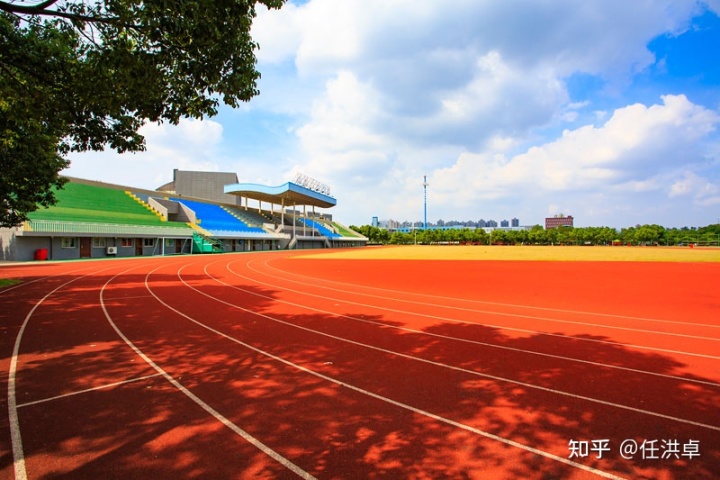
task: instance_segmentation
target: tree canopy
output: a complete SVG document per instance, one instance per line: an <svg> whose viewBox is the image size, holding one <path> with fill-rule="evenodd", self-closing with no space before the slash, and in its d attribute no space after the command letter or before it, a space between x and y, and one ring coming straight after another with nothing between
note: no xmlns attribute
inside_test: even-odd
<svg viewBox="0 0 720 480"><path fill-rule="evenodd" d="M65 157L71 151L102 150L109 147L121 153L145 149L144 139L137 131L145 122L166 122L177 124L182 117L201 118L215 115L221 102L234 107L258 94L255 50L258 46L251 38L250 32L257 2L272 8L281 8L283 0L0 0L0 203L0 226L14 226L25 220L29 212L54 203L53 187L59 188L64 184L58 173L69 164Z"/></svg>
<svg viewBox="0 0 720 480"><path fill-rule="evenodd" d="M645 224L618 230L608 227L586 227L580 228L566 227L546 229L539 225L534 226L528 230L495 229L487 233L483 228L420 229L407 233L398 231L392 232L372 226L353 226L349 228L366 236L370 243L391 244L433 244L528 245L668 245L691 244L720 246L720 223L698 228L667 228L657 225Z"/></svg>

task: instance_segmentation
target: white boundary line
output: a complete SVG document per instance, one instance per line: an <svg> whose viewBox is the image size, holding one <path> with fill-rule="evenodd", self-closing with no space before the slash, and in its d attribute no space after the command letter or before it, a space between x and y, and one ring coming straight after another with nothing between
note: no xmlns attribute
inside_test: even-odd
<svg viewBox="0 0 720 480"><path fill-rule="evenodd" d="M88 268L81 268L83 269L78 269L38 278L27 282L21 281L17 284L8 287L0 290L0 296L6 293L32 284L50 279L61 276L66 276L74 273L79 271L80 272L90 269Z"/></svg>
<svg viewBox="0 0 720 480"><path fill-rule="evenodd" d="M412 297L432 298L442 300L449 300L453 302L462 302L475 304L517 308L535 310L603 317L633 320L645 322L662 323L695 326L720 329L720 324L716 325L710 324L630 316L606 313L592 312L525 305L467 299L438 295L426 294L381 288L336 281L321 277L307 276L281 269L271 265L278 258L272 258L262 262L267 268L287 275L301 278L306 281L292 280L286 277L283 279L289 282L305 285L308 279L321 283L343 286L353 289L349 291L330 287L325 288L342 292L355 294L358 289L405 295ZM430 303L407 300L398 300L421 305L428 305L461 310L476 311L459 307L446 306ZM373 297L378 296L369 293L356 293L364 296ZM257 270L252 270L258 273L273 278L270 274L264 273ZM258 260L248 260L248 265Z"/></svg>
<svg viewBox="0 0 720 480"><path fill-rule="evenodd" d="M520 443L432 413L369 391L309 369L246 343L209 326L178 310L163 301L152 291L147 280L154 271L149 273L146 279L146 284L148 289L162 305L193 323L219 336L269 358L324 380L415 413L452 426L529 452L597 475L605 478L616 479L624 478L573 461ZM198 291L198 292L207 297L261 317L277 321L266 315L251 311L225 302ZM178 278L191 289L196 290L184 282L180 276L183 266L178 272Z"/></svg>
<svg viewBox="0 0 720 480"><path fill-rule="evenodd" d="M136 382L159 376L159 373L158 373L148 375L117 382L107 384L96 387L81 390L69 393L38 400L25 403L18 405L18 408L26 407L44 403L69 397L114 387Z"/></svg>
<svg viewBox="0 0 720 480"><path fill-rule="evenodd" d="M112 319L106 307L104 300L104 291L111 281L133 269L129 269L116 275L107 281L100 291L100 303L107 320L118 335L132 350L177 389L221 423L235 433L273 459L300 477L306 479L316 478L261 442L250 434L233 423L181 384L140 350L119 328ZM149 275L162 267L158 267L148 273L145 280L145 286L153 296L157 300L167 308L173 309L169 307L154 294L147 283Z"/></svg>
<svg viewBox="0 0 720 480"><path fill-rule="evenodd" d="M409 314L414 316L463 324L484 326L499 329L567 339L575 341L580 341L613 345L645 350L657 351L711 359L720 361L720 356L715 356L676 350L603 340L565 335L493 324L476 322L420 313L412 312L356 302L303 292L260 281L256 279L238 274L230 269L236 276L250 280L259 284L265 285L291 292L299 293L323 299L340 301L349 304L377 309L394 313ZM494 315L543 320L543 317L497 312L487 312L465 309L472 313L488 313ZM371 297L407 303L453 309L445 306L420 302L398 300L391 297L384 297L377 295L365 295ZM328 288L330 290L342 292L354 296L354 292ZM270 275L250 269L266 276ZM286 280L293 283L302 283L296 281ZM454 308L458 310L464 309Z"/></svg>
<svg viewBox="0 0 720 480"><path fill-rule="evenodd" d="M30 319L36 310L41 306L44 301L56 292L69 284L93 274L100 273L110 268L105 268L80 277L76 277L57 287L48 293L41 299L37 301L25 318L17 335L13 349L8 375L8 412L12 446L14 471L16 480L27 480L27 475L20 425L19 424L18 408L16 396L16 377L20 345L26 328ZM54 277L45 277L41 280Z"/></svg>
<svg viewBox="0 0 720 480"><path fill-rule="evenodd" d="M408 328L363 318L355 317L284 300L272 298L272 301L321 313L332 315L337 318L342 318L354 321L438 338L487 347L573 362L642 374L684 382L720 387L720 383L695 379L681 376L665 374L649 371L569 357L484 342ZM286 289L279 286L255 280L238 274L230 268L230 264L226 264L227 270L237 277L253 280L258 284L278 288L283 288L283 291L297 293L302 295L327 299L342 303L348 303L363 306L374 306L351 302L333 297L326 297L291 289ZM223 282L212 276L207 270L208 264L205 270L205 274L216 281L247 294L269 299L270 297ZM409 315L416 315L412 312L402 311L402 313ZM451 321L463 322L459 320L445 319Z"/></svg>
<svg viewBox="0 0 720 480"><path fill-rule="evenodd" d="M223 300L203 292L185 282L180 275L185 266L178 271L178 276L181 282L191 289L215 301L269 320L318 335L381 352L408 359L481 377L560 395L568 397L656 417L700 427L720 432L720 426L711 425L633 407L603 400L536 385L507 378L483 373L422 358L344 338L298 325L278 319L268 315L256 312ZM189 319L189 317L174 309L157 298L167 307ZM225 286L233 287L209 275L212 279ZM190 320L215 332L217 331L201 323L191 319Z"/></svg>

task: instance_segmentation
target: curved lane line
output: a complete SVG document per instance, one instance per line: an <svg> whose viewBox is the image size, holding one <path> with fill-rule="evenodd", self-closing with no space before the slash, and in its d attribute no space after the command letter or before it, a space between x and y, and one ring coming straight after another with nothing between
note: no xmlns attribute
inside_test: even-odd
<svg viewBox="0 0 720 480"><path fill-rule="evenodd" d="M653 330L649 330L593 323L558 319L547 317L484 310L472 309L454 306L442 305L425 302L398 299L390 297L352 292L333 288L326 288L329 290L338 291L342 293L350 293L354 295L384 299L389 299L403 303L408 303L423 306L430 306L472 313L496 315L517 318L538 320L566 324L588 326L617 330L672 336L697 339L720 342L720 338L700 336ZM256 269L250 268L253 272L264 274ZM561 310L550 309L558 312L571 313ZM286 279L284 280L296 283L301 283L299 282ZM526 308L536 308L534 307L523 307ZM576 312L582 314L586 312ZM701 326L711 326L701 324ZM267 260L265 264L267 267Z"/></svg>
<svg viewBox="0 0 720 480"><path fill-rule="evenodd" d="M316 312L332 315L338 318L342 318L358 322L399 330L416 334L487 347L567 361L653 376L691 383L720 387L720 383L700 380L685 377L654 372L615 365L601 363L575 358L494 344L473 340L403 327L376 321L333 312L301 304L269 297L221 281L211 275L206 268L204 273L217 282L239 291L263 298L270 299L275 302L297 307ZM284 289L284 291L331 300L343 303L353 303L333 297L326 297L290 289ZM231 269L227 264L228 270L238 277L256 281L238 274ZM269 286L276 288L283 288L279 286L257 281L258 284ZM403 311L402 313L409 315L416 315L411 312ZM371 305L360 304L354 303L361 306L375 307ZM454 319L445 319L451 321Z"/></svg>
<svg viewBox="0 0 720 480"><path fill-rule="evenodd" d="M605 478L616 479L624 478L573 461L520 443L432 413L369 391L312 370L241 341L193 318L168 304L159 298L155 293L150 290L157 300L169 309L193 323L219 336L269 358L321 379L412 412L452 426L526 451L594 474ZM261 317L282 323L287 323L259 313L228 303L204 293L187 284L179 275L184 267L178 271L178 276L183 284L207 297L219 302ZM370 348L430 363L435 363L370 346ZM333 338L364 346L365 345L330 335L324 335ZM315 333L319 333L306 328L288 324L295 327ZM466 371L459 368L444 366L461 371Z"/></svg>
<svg viewBox="0 0 720 480"><path fill-rule="evenodd" d="M468 325L475 325L512 331L567 339L580 342L588 342L632 348L684 355L695 357L708 358L712 360L720 360L720 356L710 355L656 347L650 347L643 345L635 345L628 343L615 342L608 340L600 340L593 338L574 337L557 333L542 332L537 330L531 330L524 328L509 327L487 323L480 323L435 315L431 315L390 308L347 300L339 300L346 304L372 308L394 313L409 314L419 317L428 318L434 320L441 320ZM330 300L338 300L332 297L303 292L282 287L247 277L229 269L233 273L239 277L255 282L259 284L282 289L289 292L301 293L305 295ZM536 317L529 315L525 315L490 312L486 313L523 318L533 320L542 319L542 317ZM422 303L395 299L391 297L382 297L378 295L370 295L373 297L383 299L423 305ZM444 308L450 308L432 304L424 304ZM483 313L477 310L468 310L470 312ZM349 294L353 292L343 292Z"/></svg>
<svg viewBox="0 0 720 480"><path fill-rule="evenodd" d="M8 292L39 282L54 278L60 276L62 276L77 272L81 272L90 269L88 268L81 268L83 269L78 269L47 276L35 279L28 282L22 282L18 284L0 290L0 296Z"/></svg>
<svg viewBox="0 0 720 480"><path fill-rule="evenodd" d="M273 459L302 478L310 480L316 478L309 473L299 467L236 425L196 395L191 392L140 350L119 328L112 319L106 307L104 300L104 291L113 279L133 269L129 269L109 279L100 291L100 303L107 320L118 335L135 353L153 368L177 389L229 429ZM160 303L174 311L158 298L150 288L148 281L149 276L161 267L157 267L146 275L145 285L148 290Z"/></svg>
<svg viewBox="0 0 720 480"><path fill-rule="evenodd" d="M12 353L8 376L8 411L13 457L14 471L16 480L27 480L27 474L18 414L17 410L18 408L16 397L16 376L18 359L21 341L28 323L34 313L46 299L62 288L78 280L86 277L90 274L79 277L77 277L57 287L48 293L41 299L37 302L26 316L21 326L16 338ZM110 268L93 272L97 274Z"/></svg>
<svg viewBox="0 0 720 480"><path fill-rule="evenodd" d="M592 312L526 305L515 304L458 298L439 295L425 294L360 285L332 280L324 278L307 276L281 269L270 265L275 259L265 259L264 264L269 269L306 280L303 282L284 278L289 282L304 284L310 279L334 285L346 286L353 289L363 288L371 291L375 290L385 293L390 293L427 298L433 298L455 302L462 302L478 304L555 312L633 320L648 322L695 326L714 328L720 328L720 324L716 325L703 323L685 322L674 320L657 319L596 312ZM355 290L349 291L328 287L326 289L355 294ZM426 303L407 300L408 303L417 303L421 305ZM272 275L255 270L253 270L267 276ZM376 296L371 294L358 294L371 297ZM446 307L463 310L463 307ZM434 304L426 304L430 305L442 305Z"/></svg>
<svg viewBox="0 0 720 480"><path fill-rule="evenodd" d="M184 267L177 272L182 283L204 296L221 303L257 316L282 324L318 335L404 358L472 375L512 384L532 389L539 390L568 397L643 414L713 430L720 431L720 426L711 425L638 408L550 388L536 385L495 375L487 374L422 358L344 338L298 325L247 309L243 307L223 300L203 292L185 282L180 275ZM215 332L218 331L203 324L176 310L168 305L169 308L196 323ZM230 287L230 285L211 277L219 283ZM223 334L228 338L233 338Z"/></svg>

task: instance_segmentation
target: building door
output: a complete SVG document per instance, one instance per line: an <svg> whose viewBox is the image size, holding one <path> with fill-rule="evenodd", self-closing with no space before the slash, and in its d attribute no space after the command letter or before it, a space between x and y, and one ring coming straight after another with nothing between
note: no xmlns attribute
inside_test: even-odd
<svg viewBox="0 0 720 480"><path fill-rule="evenodd" d="M92 239L88 237L80 237L80 258L91 258L91 253Z"/></svg>
<svg viewBox="0 0 720 480"><path fill-rule="evenodd" d="M144 243L143 239L134 239L135 245L135 255L138 256L142 256L143 254L143 247Z"/></svg>

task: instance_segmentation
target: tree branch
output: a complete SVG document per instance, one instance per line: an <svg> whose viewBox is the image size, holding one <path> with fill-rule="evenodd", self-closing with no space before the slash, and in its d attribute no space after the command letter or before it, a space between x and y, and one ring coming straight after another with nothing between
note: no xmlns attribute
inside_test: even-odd
<svg viewBox="0 0 720 480"><path fill-rule="evenodd" d="M32 6L20 5L4 1L0 1L0 10L5 11L12 13L38 14L46 10L50 6L56 3L59 0L48 0Z"/></svg>
<svg viewBox="0 0 720 480"><path fill-rule="evenodd" d="M23 6L10 3L0 0L0 11L5 11L12 14L19 15L36 15L57 17L80 22L104 24L115 24L129 29L142 30L142 26L138 25L120 23L120 17L89 16L54 10L47 10L47 7L57 2L59 0L48 0L34 6Z"/></svg>

